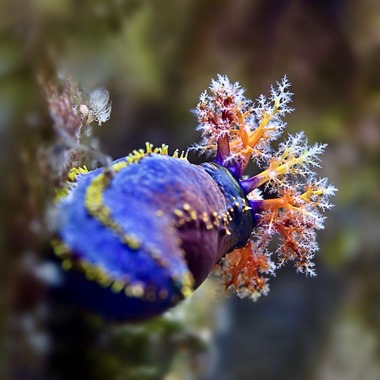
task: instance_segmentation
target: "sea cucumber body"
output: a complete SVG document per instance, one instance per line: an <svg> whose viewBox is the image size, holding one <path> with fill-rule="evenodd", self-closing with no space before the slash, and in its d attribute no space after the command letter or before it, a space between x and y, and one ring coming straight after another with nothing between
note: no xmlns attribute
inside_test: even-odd
<svg viewBox="0 0 380 380"><path fill-rule="evenodd" d="M160 314L186 296L207 277L215 263L227 252L246 243L252 230L252 214L243 208L248 203L238 184L225 168L215 164L207 164L203 167L191 164L187 160L160 154L150 153L135 162L129 163L123 158L115 161L109 170L99 169L77 176L75 185L57 205L57 236L56 253L62 264L64 278L62 291L69 300L106 318L117 320L140 320Z"/></svg>

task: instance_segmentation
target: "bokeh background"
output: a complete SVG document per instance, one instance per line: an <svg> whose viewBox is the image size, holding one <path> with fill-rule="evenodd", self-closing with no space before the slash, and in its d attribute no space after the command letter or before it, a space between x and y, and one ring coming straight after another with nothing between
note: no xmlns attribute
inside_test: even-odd
<svg viewBox="0 0 380 380"><path fill-rule="evenodd" d="M0 0L0 156L1 342L1 379L178 379L265 380L278 379L375 380L380 378L380 4L378 0L207 0ZM328 177L339 190L324 230L319 233L320 251L316 260L318 277L308 280L288 267L272 280L270 294L256 303L218 294L216 286L211 279L195 295L194 299L165 316L146 324L127 326L110 326L96 318L45 299L43 287L33 282L28 273L42 262L48 250L46 215L55 189L48 160L60 149L40 80L59 74L68 73L83 88L90 89L103 85L110 91L113 108L110 121L93 131L92 142L99 144L101 151L114 158L125 155L149 141L155 144L167 143L172 148L185 149L199 139L195 117L189 111L196 106L199 95L217 73L226 74L247 89L247 96L254 99L286 74L292 83L295 112L287 118L287 132L305 131L311 142L318 141L329 143L320 174ZM190 159L199 163L199 158L192 154Z"/></svg>

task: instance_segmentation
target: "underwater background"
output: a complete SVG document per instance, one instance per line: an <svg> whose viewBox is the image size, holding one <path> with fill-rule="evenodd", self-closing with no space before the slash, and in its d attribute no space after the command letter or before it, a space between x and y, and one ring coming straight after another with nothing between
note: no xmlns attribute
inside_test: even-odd
<svg viewBox="0 0 380 380"><path fill-rule="evenodd" d="M0 192L1 378L8 379L223 379L279 379L374 380L380 377L380 7L379 1L250 0L87 0L80 2L65 0L0 0ZM48 299L44 287L33 278L49 251L48 216L65 151L50 115L53 93L46 90L45 79L67 72L73 80L90 90L103 85L109 91L112 102L111 118L87 136L90 144L115 159L145 146L146 140L159 147L164 142L172 150L184 150L200 139L196 119L190 110L195 108L200 94L218 73L227 75L247 89L247 97L254 99L286 74L292 84L294 112L285 119L288 125L284 135L304 130L310 142L329 143L319 173L328 177L339 190L333 201L335 208L329 212L324 230L318 233L320 249L316 257L317 278L307 278L287 268L271 281L271 292L256 303L233 296L226 298L211 278L187 301L164 316L142 324L108 324L96 317ZM193 163L202 162L195 152L188 156Z"/></svg>

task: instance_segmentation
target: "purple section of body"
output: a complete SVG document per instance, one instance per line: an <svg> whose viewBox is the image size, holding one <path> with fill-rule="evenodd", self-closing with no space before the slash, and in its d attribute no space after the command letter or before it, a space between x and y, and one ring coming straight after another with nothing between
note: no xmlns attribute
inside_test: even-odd
<svg viewBox="0 0 380 380"><path fill-rule="evenodd" d="M75 303L110 319L123 320L136 320L153 316L161 313L179 301L189 290L188 276L190 271L194 279L193 288L197 288L207 277L215 264L223 255L246 242L252 229L250 213L241 212L243 196L239 184L226 169L217 164L193 165L186 160L158 154L149 154L139 160L122 167L123 158L113 163L120 169L113 172L100 189L101 202L99 212L106 212L113 224L107 225L87 208L87 191L102 173L102 169L78 176L76 185L58 205L58 237L71 250L70 258L75 266L65 274L67 295ZM121 282L126 288L138 285L142 293L138 296L129 296L123 290L117 293L88 278L74 263L86 262L104 272L112 282ZM131 238L136 244L128 243ZM130 237L123 241L123 236Z"/></svg>

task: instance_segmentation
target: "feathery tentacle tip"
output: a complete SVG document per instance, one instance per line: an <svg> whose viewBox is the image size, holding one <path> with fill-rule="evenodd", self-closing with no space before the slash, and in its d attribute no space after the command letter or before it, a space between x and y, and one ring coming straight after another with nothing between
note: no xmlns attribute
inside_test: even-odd
<svg viewBox="0 0 380 380"><path fill-rule="evenodd" d="M313 256L318 250L315 231L323 228L325 218L321 213L333 207L328 199L338 190L327 182L327 178L318 178L314 168L320 168L320 157L326 149L326 144L315 144L310 146L303 132L292 135L274 151L269 144L281 135L286 125L282 118L294 110L289 106L293 94L289 91L290 83L286 76L275 87L271 87L269 99L262 94L254 103L245 97L244 90L238 82L232 84L227 76L218 75L217 80L212 80L209 93L202 92L196 111L199 124L198 128L202 133L202 140L197 149L215 155L215 162L227 168L239 182L244 193L248 197L255 227L250 240L244 248L235 249L219 261L216 272L220 277L226 289L232 289L242 298L249 297L255 300L262 294L266 295L269 290L268 275L274 275L275 271L288 262L293 262L297 271L311 276L315 275ZM250 161L256 163L262 171L251 178L240 179ZM266 194L270 194L270 199L264 199L256 193L259 187L264 187ZM278 242L274 252L269 249L271 240Z"/></svg>

